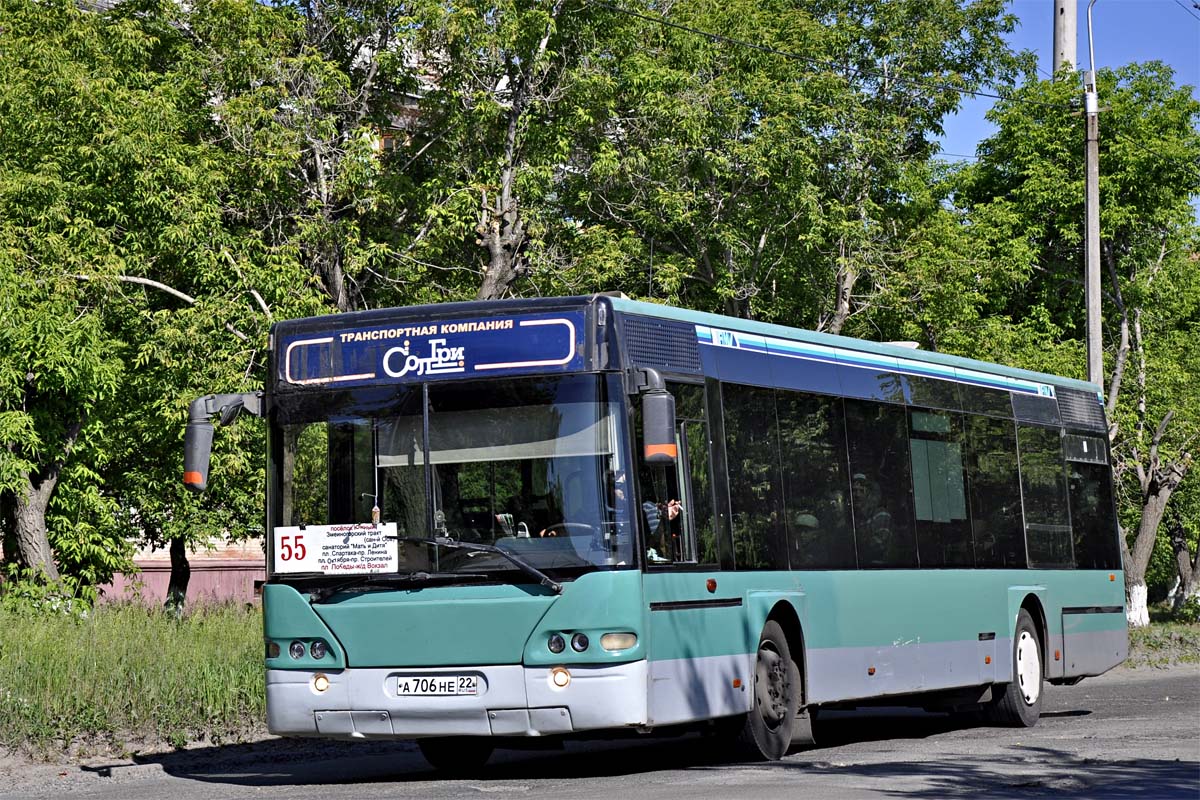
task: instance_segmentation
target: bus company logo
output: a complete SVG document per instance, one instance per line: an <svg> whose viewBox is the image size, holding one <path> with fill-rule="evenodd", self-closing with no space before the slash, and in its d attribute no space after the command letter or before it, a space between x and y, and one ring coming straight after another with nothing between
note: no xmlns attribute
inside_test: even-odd
<svg viewBox="0 0 1200 800"><path fill-rule="evenodd" d="M465 372L465 346L446 346L447 338L429 339L430 354L423 357L414 352L407 339L402 346L393 347L384 353L382 363L384 371L388 376L396 378L411 374L420 375L441 375ZM398 360L403 356L403 362Z"/></svg>
<svg viewBox="0 0 1200 800"><path fill-rule="evenodd" d="M719 346L728 347L736 347L736 341L733 333L728 331L716 331L716 342Z"/></svg>

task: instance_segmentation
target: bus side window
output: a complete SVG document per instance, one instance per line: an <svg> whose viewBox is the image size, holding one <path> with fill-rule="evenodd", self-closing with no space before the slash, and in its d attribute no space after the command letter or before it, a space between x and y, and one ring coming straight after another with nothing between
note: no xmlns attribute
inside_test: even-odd
<svg viewBox="0 0 1200 800"><path fill-rule="evenodd" d="M1022 528L1021 499L1015 437L1015 426L1012 420L969 414L965 416L967 439L967 467L973 542L976 566L982 568L1022 568L1026 566L1024 534Z"/></svg>
<svg viewBox="0 0 1200 800"><path fill-rule="evenodd" d="M1120 568L1120 558L1118 533L1114 523L1111 476L1105 460L1084 462L1068 457L1070 512L1075 533L1074 552L1076 568L1114 570ZM1100 452L1104 452L1102 439L1089 439Z"/></svg>
<svg viewBox="0 0 1200 800"><path fill-rule="evenodd" d="M1021 480L1029 561L1030 567L1071 567L1074 563L1073 548L1061 435L1059 429L1023 424L1018 426L1018 444Z"/></svg>
<svg viewBox="0 0 1200 800"><path fill-rule="evenodd" d="M863 568L901 568L917 566L917 554L912 517L910 485L910 458L907 446L907 413L903 406L847 399L845 405L851 479L851 492L859 566Z"/></svg>
<svg viewBox="0 0 1200 800"><path fill-rule="evenodd" d="M970 523L967 512L962 446L963 436L961 416L955 413L912 408L909 412L910 449L916 530L921 567L972 566L974 562Z"/></svg>
<svg viewBox="0 0 1200 800"><path fill-rule="evenodd" d="M778 412L784 496L791 565L792 569L853 569L857 565L850 513L850 490L844 418L841 399L791 391L780 391L775 394Z"/></svg>
<svg viewBox="0 0 1200 800"><path fill-rule="evenodd" d="M646 535L647 561L651 564L691 562L715 563L718 559L714 529L712 492L704 393L704 387L690 384L669 384L668 388L676 398L676 443L679 455L674 468L649 466L642 461L639 453L639 483L642 522ZM640 409L635 409L637 432L641 435Z"/></svg>
<svg viewBox="0 0 1200 800"><path fill-rule="evenodd" d="M736 569L785 570L789 568L788 544L783 516L782 481L774 390L733 384L723 384L722 389L729 487L734 539Z"/></svg>

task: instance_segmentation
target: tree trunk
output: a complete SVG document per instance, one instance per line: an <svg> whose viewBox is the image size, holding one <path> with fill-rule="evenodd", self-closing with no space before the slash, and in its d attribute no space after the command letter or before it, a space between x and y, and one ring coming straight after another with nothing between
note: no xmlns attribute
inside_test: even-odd
<svg viewBox="0 0 1200 800"><path fill-rule="evenodd" d="M1171 524L1169 534L1179 574L1179 583L1173 599L1173 610L1178 613L1190 598L1200 598L1200 548L1193 554L1183 525L1176 519Z"/></svg>
<svg viewBox="0 0 1200 800"><path fill-rule="evenodd" d="M46 519L46 511L57 482L57 476L42 479L35 487L27 474L23 492L16 493L13 513L17 554L20 563L34 572L43 572L49 581L58 581L60 576L54 561L53 553L48 538Z"/></svg>
<svg viewBox="0 0 1200 800"><path fill-rule="evenodd" d="M1126 572L1127 610L1127 622L1132 627L1145 627L1149 625L1147 597L1147 587L1144 580L1137 580L1132 582Z"/></svg>
<svg viewBox="0 0 1200 800"><path fill-rule="evenodd" d="M1133 548L1125 564L1125 579L1129 601L1127 614L1130 627L1143 627L1149 624L1148 613L1146 606L1146 592L1145 575L1153 549L1158 529L1167 507L1173 488L1160 482L1155 482L1153 491L1143 496L1143 507ZM1140 591L1140 610L1135 615L1135 590Z"/></svg>
<svg viewBox="0 0 1200 800"><path fill-rule="evenodd" d="M164 607L178 614L182 612L185 605L188 585L190 578L190 566L187 556L185 540L181 537L177 537L170 540L170 549L171 573Z"/></svg>

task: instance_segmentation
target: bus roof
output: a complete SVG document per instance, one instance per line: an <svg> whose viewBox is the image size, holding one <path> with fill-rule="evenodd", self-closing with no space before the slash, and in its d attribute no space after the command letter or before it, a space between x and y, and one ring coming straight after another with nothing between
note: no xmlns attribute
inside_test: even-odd
<svg viewBox="0 0 1200 800"><path fill-rule="evenodd" d="M885 343L881 343L698 311L620 297L609 297L613 310L619 313L652 317L702 326L712 326L739 332L775 337L828 347L832 347L982 372L1029 381L1035 381L1102 395L1102 388L1089 382L957 356Z"/></svg>

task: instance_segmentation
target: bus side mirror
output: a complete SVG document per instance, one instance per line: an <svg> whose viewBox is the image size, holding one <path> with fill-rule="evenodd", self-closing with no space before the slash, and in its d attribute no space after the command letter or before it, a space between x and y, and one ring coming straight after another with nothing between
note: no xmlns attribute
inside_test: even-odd
<svg viewBox="0 0 1200 800"><path fill-rule="evenodd" d="M214 430L210 419L214 414L221 413L220 425L230 425L243 410L256 416L262 416L262 392L238 394L208 395L195 399L189 406L189 419L185 430L184 453L184 485L193 492L203 492L207 487Z"/></svg>
<svg viewBox="0 0 1200 800"><path fill-rule="evenodd" d="M644 462L649 465L674 465L677 457L675 401L673 395L667 391L661 376L655 370L647 369L645 373L646 378L642 393L642 407Z"/></svg>

